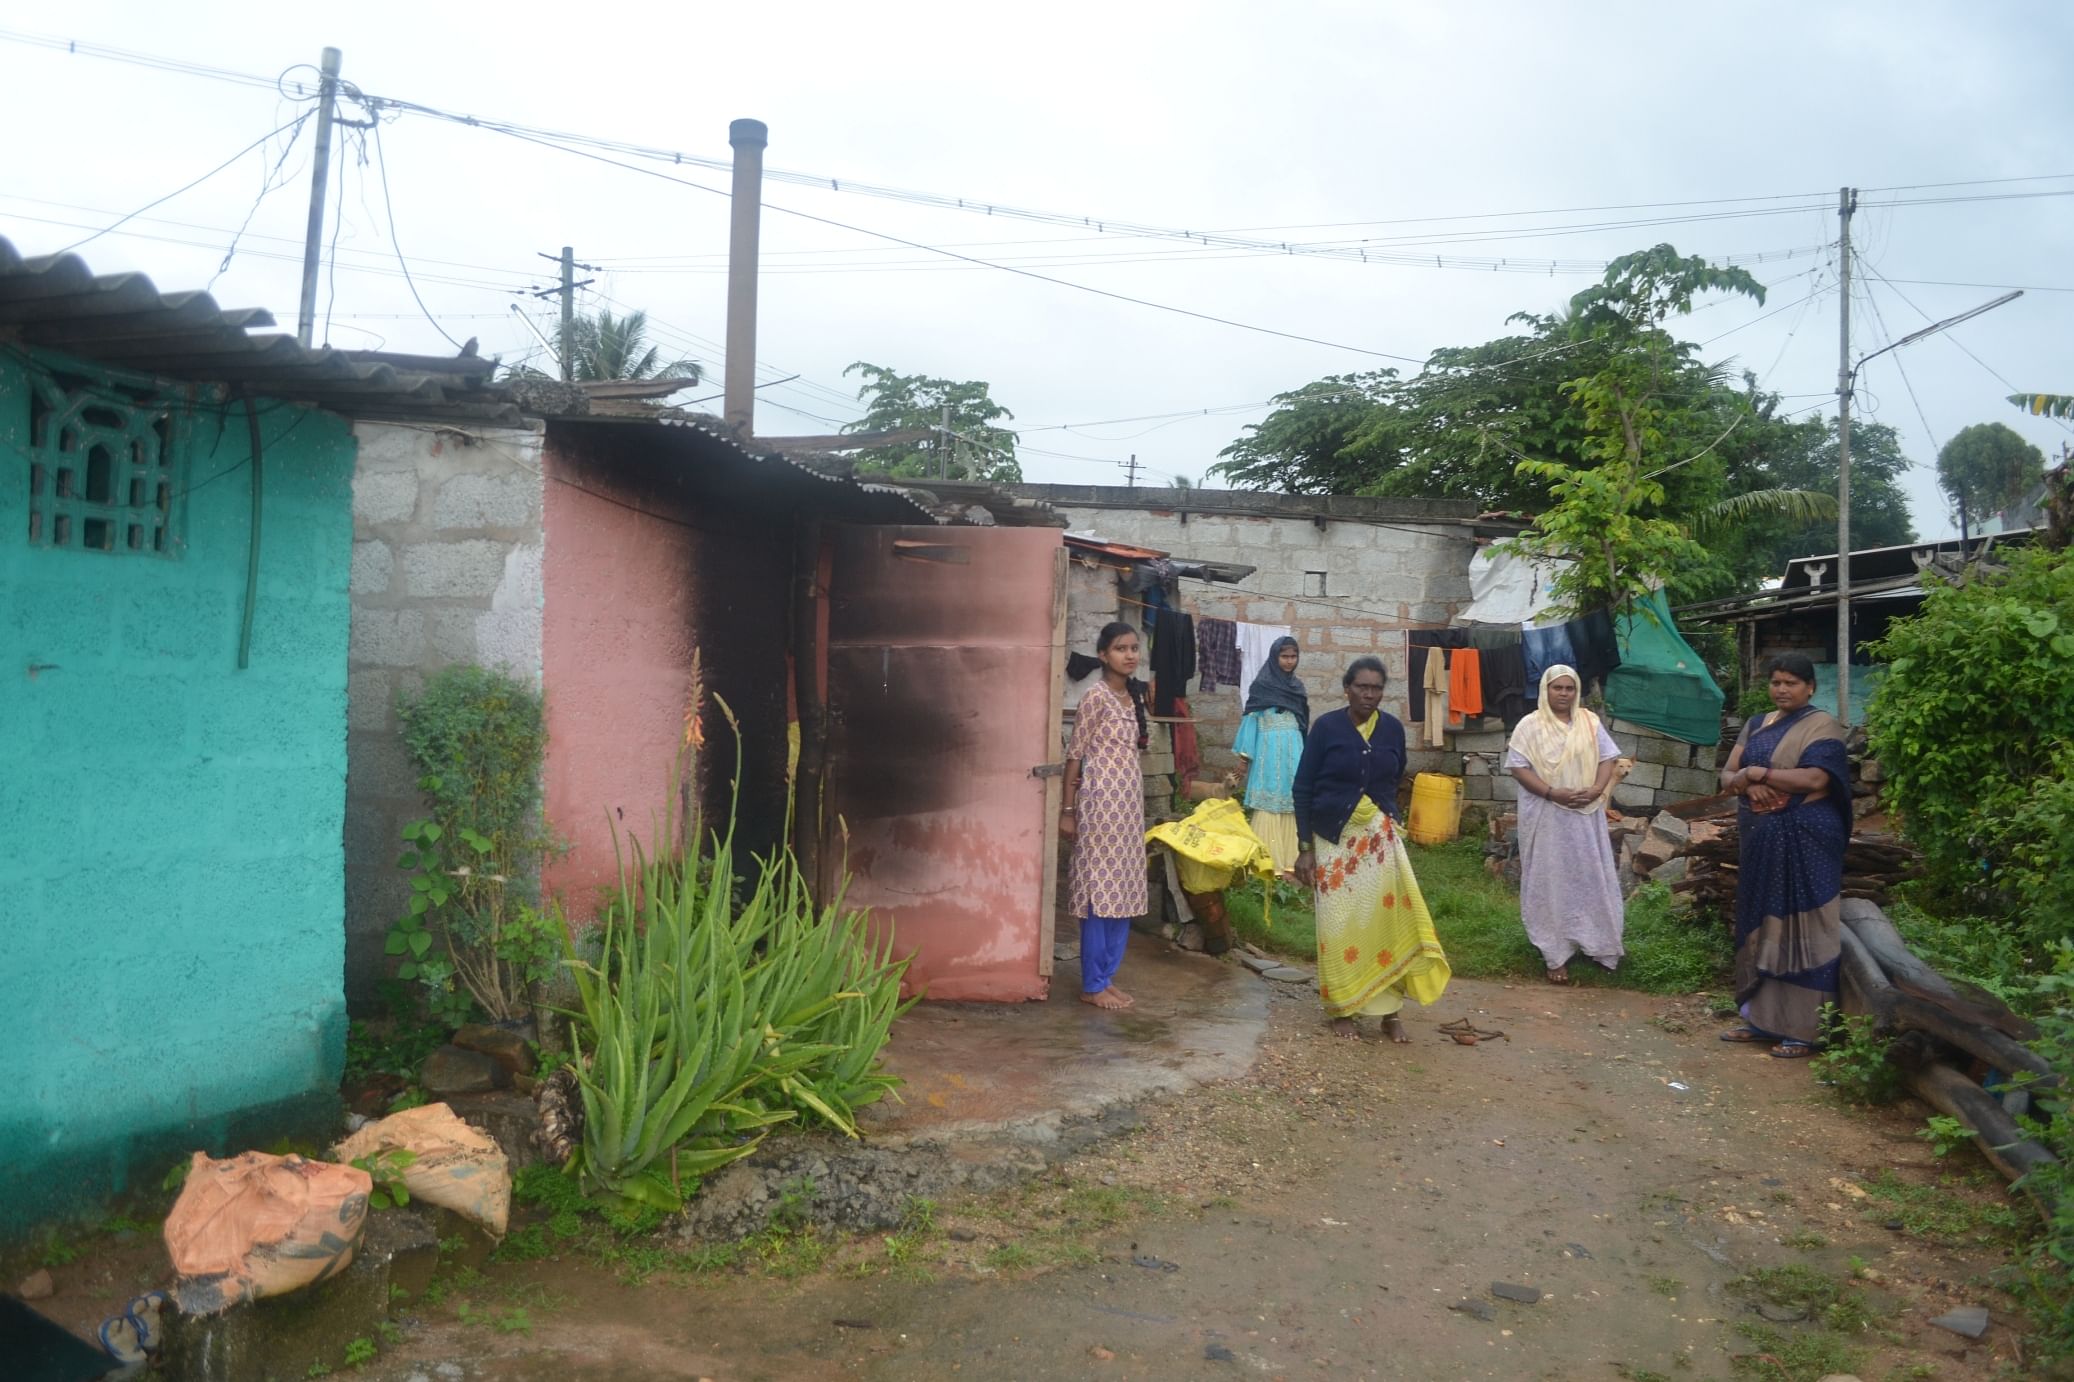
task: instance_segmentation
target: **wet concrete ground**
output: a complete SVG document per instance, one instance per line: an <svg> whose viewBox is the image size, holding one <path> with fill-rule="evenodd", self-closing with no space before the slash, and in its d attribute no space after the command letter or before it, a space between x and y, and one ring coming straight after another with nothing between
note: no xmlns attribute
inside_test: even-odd
<svg viewBox="0 0 2074 1382"><path fill-rule="evenodd" d="M1266 1024L1268 991L1254 976L1237 967L1133 934L1119 980L1138 1002L1129 1011L1096 1015L1080 999L1078 960L1059 960L1048 1002L1015 1005L921 1004L900 1018L884 1064L905 1082L899 1101L886 1100L868 1109L863 1120L870 1138L881 1143L1006 1133L1043 1144L1068 1122L1097 1116L1110 1108L1242 1073L1251 1065ZM1071 922L1062 922L1061 937L1071 950Z"/></svg>

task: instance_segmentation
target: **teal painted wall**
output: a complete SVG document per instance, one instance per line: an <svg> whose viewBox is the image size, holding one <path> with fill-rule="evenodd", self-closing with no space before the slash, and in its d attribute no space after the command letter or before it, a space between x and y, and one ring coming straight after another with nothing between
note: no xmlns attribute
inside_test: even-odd
<svg viewBox="0 0 2074 1382"><path fill-rule="evenodd" d="M155 1185L173 1160L190 1149L234 1150L334 1115L344 1050L342 833L353 436L336 416L261 400L264 490L260 574L249 670L237 668L251 526L252 472L243 405L192 404L182 416L175 556L55 549L30 543L31 377L41 367L77 368L60 357L0 350L0 1053L0 1240L139 1183Z"/></svg>

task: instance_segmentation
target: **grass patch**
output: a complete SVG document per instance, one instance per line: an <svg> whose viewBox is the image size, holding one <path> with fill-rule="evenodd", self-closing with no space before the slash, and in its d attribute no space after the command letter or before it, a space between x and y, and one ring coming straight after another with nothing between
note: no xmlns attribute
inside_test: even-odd
<svg viewBox="0 0 2074 1382"><path fill-rule="evenodd" d="M1517 895L1510 885L1486 872L1479 840L1460 840L1437 847L1411 846L1413 866L1455 975L1493 979L1539 977L1545 973L1545 961L1525 936ZM1666 994L1687 994L1716 987L1729 970L1732 957L1728 928L1681 905L1662 885L1644 885L1627 903L1625 927L1626 958L1612 975L1587 961L1572 962L1569 973L1578 984L1616 987Z"/></svg>
<svg viewBox="0 0 2074 1382"><path fill-rule="evenodd" d="M1105 1186L1076 1186L1067 1192L1058 1208L1068 1223L1104 1228L1116 1226L1138 1218L1157 1214L1164 1206L1164 1200L1154 1193L1137 1189Z"/></svg>
<svg viewBox="0 0 2074 1382"><path fill-rule="evenodd" d="M1940 1244L2009 1247L2022 1239L2028 1215L2005 1197L1980 1193L1984 1176L1940 1175L1934 1185L1913 1184L1887 1168L1873 1180L1860 1183L1872 1199L1872 1217L1899 1221L1907 1233Z"/></svg>
<svg viewBox="0 0 2074 1382"><path fill-rule="evenodd" d="M998 1244L985 1255L984 1262L987 1267L999 1271L1006 1271L1027 1269L1039 1265L1041 1259L1038 1253L1026 1244L1018 1242Z"/></svg>
<svg viewBox="0 0 2074 1382"><path fill-rule="evenodd" d="M1782 1240L1785 1246L1804 1251L1810 1251L1826 1247L1828 1240L1821 1234L1810 1230L1802 1229L1786 1235Z"/></svg>
<svg viewBox="0 0 2074 1382"><path fill-rule="evenodd" d="M1261 949L1311 964L1317 957L1315 918L1309 893L1294 884L1250 879L1234 884L1226 893L1226 911L1238 935Z"/></svg>
<svg viewBox="0 0 2074 1382"><path fill-rule="evenodd" d="M1650 1277L1648 1283L1654 1293L1667 1298L1676 1298L1683 1290L1682 1282L1674 1278L1659 1275Z"/></svg>
<svg viewBox="0 0 2074 1382"><path fill-rule="evenodd" d="M1733 1282L1732 1289L1747 1299L1805 1311L1809 1319L1839 1333L1852 1334L1866 1332L1874 1318L1862 1294L1848 1283L1818 1269L1798 1264L1781 1267L1755 1269Z"/></svg>
<svg viewBox="0 0 2074 1382"><path fill-rule="evenodd" d="M1864 1359L1863 1351L1825 1331L1812 1331L1786 1335L1775 1329L1747 1322L1737 1325L1737 1332L1756 1347L1756 1352L1732 1356L1731 1365L1737 1375L1759 1379L1763 1382L1814 1382L1831 1375L1854 1375Z"/></svg>

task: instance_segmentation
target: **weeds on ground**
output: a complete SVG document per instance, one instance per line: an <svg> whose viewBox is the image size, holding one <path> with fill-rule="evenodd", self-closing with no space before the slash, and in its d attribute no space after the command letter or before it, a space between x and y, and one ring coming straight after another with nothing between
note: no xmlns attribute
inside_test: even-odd
<svg viewBox="0 0 2074 1382"><path fill-rule="evenodd" d="M1291 882L1266 882L1253 877L1230 886L1225 895L1227 913L1238 935L1261 949L1309 963L1316 959L1317 943L1313 905L1308 891Z"/></svg>
<svg viewBox="0 0 2074 1382"><path fill-rule="evenodd" d="M1785 1235L1781 1241L1787 1247L1803 1251L1813 1251L1827 1246L1828 1238L1813 1230L1801 1229Z"/></svg>
<svg viewBox="0 0 2074 1382"><path fill-rule="evenodd" d="M1654 1293L1674 1300L1683 1290L1683 1282L1667 1276L1656 1275L1649 1278L1648 1284Z"/></svg>
<svg viewBox="0 0 2074 1382"><path fill-rule="evenodd" d="M1887 1168L1874 1179L1860 1183L1872 1201L1872 1216L1900 1222L1905 1233L1944 1245L1976 1245L2005 1248L2014 1245L2023 1235L2029 1215L1997 1191L2000 1183L1978 1173L1963 1175L1948 1173L1940 1175L1934 1185L1914 1184ZM1983 1188L1996 1193L1983 1198Z"/></svg>
<svg viewBox="0 0 2074 1382"><path fill-rule="evenodd" d="M1890 1039L1877 1031L1876 1019L1868 1014L1846 1015L1831 1007L1822 1051L1810 1061L1817 1081L1829 1087L1844 1102L1859 1105L1884 1105L1894 1102L1903 1092L1902 1072L1888 1058Z"/></svg>
<svg viewBox="0 0 2074 1382"><path fill-rule="evenodd" d="M1855 1374L1865 1356L1863 1351L1825 1331L1807 1331L1786 1335L1775 1329L1749 1322L1738 1324L1736 1332L1756 1347L1756 1352L1731 1356L1731 1365L1736 1374L1769 1382L1818 1382L1826 1376Z"/></svg>
<svg viewBox="0 0 2074 1382"><path fill-rule="evenodd" d="M1748 1300L1805 1311L1809 1319L1839 1333L1852 1334L1866 1332L1874 1317L1862 1293L1848 1283L1816 1268L1795 1264L1789 1266L1753 1269L1731 1284L1731 1289Z"/></svg>

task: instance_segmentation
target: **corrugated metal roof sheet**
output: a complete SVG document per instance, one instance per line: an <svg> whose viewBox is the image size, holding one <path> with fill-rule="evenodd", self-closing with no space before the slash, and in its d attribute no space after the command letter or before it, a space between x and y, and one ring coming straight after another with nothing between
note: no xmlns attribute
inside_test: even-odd
<svg viewBox="0 0 2074 1382"><path fill-rule="evenodd" d="M241 392L311 404L353 418L521 423L520 411L501 386L491 383L495 362L474 356L434 357L302 347L292 334L253 332L276 323L266 309L221 309L206 291L161 293L144 273L95 275L76 253L24 258L6 238L0 236L0 340L59 351L97 364L170 380L220 385Z"/></svg>

